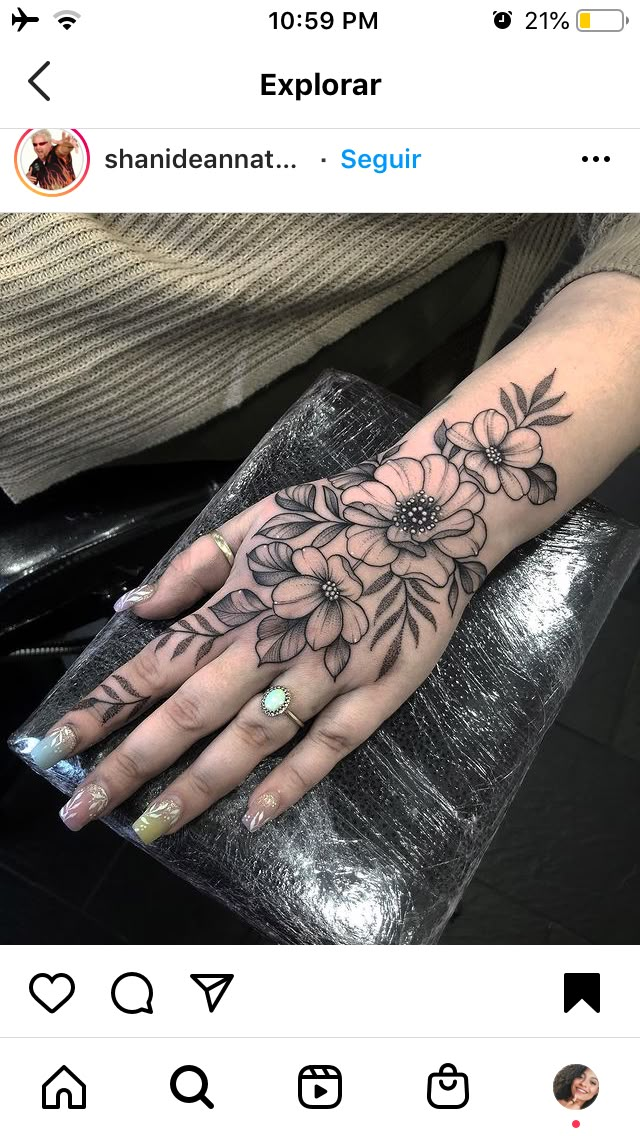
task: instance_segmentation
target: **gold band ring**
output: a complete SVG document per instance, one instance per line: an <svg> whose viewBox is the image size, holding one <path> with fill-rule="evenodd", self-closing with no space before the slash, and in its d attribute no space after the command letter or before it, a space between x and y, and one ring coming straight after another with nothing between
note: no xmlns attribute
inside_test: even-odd
<svg viewBox="0 0 640 1136"><path fill-rule="evenodd" d="M214 540L216 544L227 560L230 566L233 566L234 560L234 554L230 546L221 533L216 530L209 533L209 534Z"/></svg>
<svg viewBox="0 0 640 1136"><path fill-rule="evenodd" d="M305 723L298 718L289 708L291 697L290 691L285 686L271 686L262 696L261 703L261 707L264 713L269 716L278 716L284 713L300 728L304 728Z"/></svg>

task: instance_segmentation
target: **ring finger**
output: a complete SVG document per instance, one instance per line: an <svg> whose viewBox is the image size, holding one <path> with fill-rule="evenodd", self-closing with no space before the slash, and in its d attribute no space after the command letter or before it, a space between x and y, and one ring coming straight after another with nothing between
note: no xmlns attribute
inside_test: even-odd
<svg viewBox="0 0 640 1136"><path fill-rule="evenodd" d="M144 844L150 844L159 837L178 830L241 784L264 758L277 751L289 741L332 700L336 693L335 681L326 674L318 675L317 660L311 659L274 677L272 683L248 701L226 728L180 776L149 806L132 826Z"/></svg>

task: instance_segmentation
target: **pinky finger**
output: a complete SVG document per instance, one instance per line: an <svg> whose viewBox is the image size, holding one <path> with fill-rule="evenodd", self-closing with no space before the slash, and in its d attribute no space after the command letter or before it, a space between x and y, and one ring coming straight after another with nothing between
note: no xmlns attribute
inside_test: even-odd
<svg viewBox="0 0 640 1136"><path fill-rule="evenodd" d="M365 686L335 698L314 721L308 733L301 741L252 793L242 822L250 832L255 832L290 808L325 777L339 762L367 739L397 707L399 699L390 696L390 690L377 689L374 699L371 688Z"/></svg>

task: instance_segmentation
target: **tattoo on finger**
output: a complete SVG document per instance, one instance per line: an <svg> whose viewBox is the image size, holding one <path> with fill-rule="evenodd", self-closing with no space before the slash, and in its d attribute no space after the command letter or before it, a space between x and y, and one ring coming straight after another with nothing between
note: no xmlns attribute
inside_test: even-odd
<svg viewBox="0 0 640 1136"><path fill-rule="evenodd" d="M150 699L150 695L141 695L135 688L129 680L119 673L114 673L111 677L109 682L103 682L92 695L81 700L76 706L75 710L92 709L100 716L103 725L119 714L126 712L125 719L139 713Z"/></svg>

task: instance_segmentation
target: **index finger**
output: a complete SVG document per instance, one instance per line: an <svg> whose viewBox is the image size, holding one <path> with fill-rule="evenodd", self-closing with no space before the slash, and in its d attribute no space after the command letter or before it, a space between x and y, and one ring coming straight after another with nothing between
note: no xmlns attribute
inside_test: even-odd
<svg viewBox="0 0 640 1136"><path fill-rule="evenodd" d="M232 639L214 626L209 609L206 605L200 611L179 620L149 643L135 656L109 675L64 715L44 737L40 738L30 752L31 759L40 769L47 770L62 760L77 755L143 713L162 698L178 689L186 679L223 653ZM187 645L195 647L195 654L185 649Z"/></svg>
<svg viewBox="0 0 640 1136"><path fill-rule="evenodd" d="M227 578L231 569L231 562L250 526L254 505L211 532L202 536L186 549L177 555L157 581L152 584L144 584L129 591L119 598L114 605L116 613L135 608L135 614L147 619L159 619L169 617L194 605L205 595L212 594L220 588ZM216 541L214 533L223 538L223 545ZM224 551L225 543L230 551L231 559Z"/></svg>

